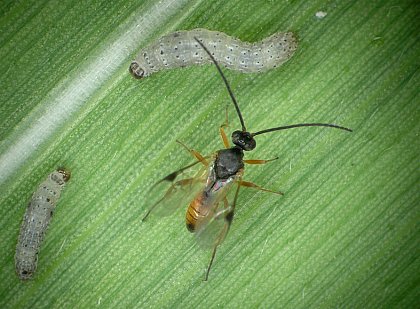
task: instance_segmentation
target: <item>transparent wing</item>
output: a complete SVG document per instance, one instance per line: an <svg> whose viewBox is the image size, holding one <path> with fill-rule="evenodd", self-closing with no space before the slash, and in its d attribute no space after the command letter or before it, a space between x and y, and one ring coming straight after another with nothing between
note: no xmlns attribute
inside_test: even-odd
<svg viewBox="0 0 420 309"><path fill-rule="evenodd" d="M235 182L232 182L224 187L223 191L216 193L220 195L216 197L213 204L207 206L210 207L209 215L203 218L197 222L197 230L196 235L199 246L203 248L211 248L217 246L222 243L228 232L233 218L236 199L233 199L233 202L230 206L228 199L228 195Z"/></svg>
<svg viewBox="0 0 420 309"><path fill-rule="evenodd" d="M168 175L159 181L151 188L147 199L152 205L143 219L144 221L150 215L163 216L167 216L173 213L177 208L188 205L189 201L191 201L197 193L204 185L207 174L207 167L201 165L199 161L197 161L174 172Z"/></svg>
<svg viewBox="0 0 420 309"><path fill-rule="evenodd" d="M197 242L199 246L206 249L216 246L221 243L224 239L229 229L230 223L226 218L226 215L229 213L230 209L221 209L218 213L213 216L206 222L202 222L196 233Z"/></svg>
<svg viewBox="0 0 420 309"><path fill-rule="evenodd" d="M212 247L212 255L208 265L204 280L204 282L208 280L209 273L215 257L218 246L223 242L228 232L234 216L234 212L239 191L240 185L239 181L235 192L232 204L230 206L227 197L229 190L232 186L232 183L227 187L220 200L213 205L213 215L208 217L201 222L199 222L199 226L197 232L197 241L200 246L205 248ZM241 175L238 176L235 182L241 179ZM223 207L219 206L223 203Z"/></svg>

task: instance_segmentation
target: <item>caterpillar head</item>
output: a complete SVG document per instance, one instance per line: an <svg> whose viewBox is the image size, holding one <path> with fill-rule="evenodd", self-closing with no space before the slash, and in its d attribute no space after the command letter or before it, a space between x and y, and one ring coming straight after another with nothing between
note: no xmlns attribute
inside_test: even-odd
<svg viewBox="0 0 420 309"><path fill-rule="evenodd" d="M58 168L57 172L62 175L64 182L66 182L70 179L71 175L71 174L70 170L69 170L65 168L62 167Z"/></svg>
<svg viewBox="0 0 420 309"><path fill-rule="evenodd" d="M144 77L145 73L144 69L141 68L138 62L134 61L133 61L130 66L129 69L130 74L135 78L137 79L141 79Z"/></svg>

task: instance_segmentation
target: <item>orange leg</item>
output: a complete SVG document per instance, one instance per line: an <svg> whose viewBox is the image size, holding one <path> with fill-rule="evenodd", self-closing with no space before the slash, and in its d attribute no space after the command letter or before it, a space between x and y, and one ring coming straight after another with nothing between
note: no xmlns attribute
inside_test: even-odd
<svg viewBox="0 0 420 309"><path fill-rule="evenodd" d="M283 195L283 193L279 191L275 191L264 188L255 184L251 182L245 181L241 181L238 183L242 186L251 188L255 188L255 189L267 192L275 193L276 194Z"/></svg>
<svg viewBox="0 0 420 309"><path fill-rule="evenodd" d="M272 159L266 160L252 159L244 160L243 159L244 163L249 164L265 164L267 163L278 159L278 157Z"/></svg>
<svg viewBox="0 0 420 309"><path fill-rule="evenodd" d="M226 116L225 123L224 123L220 126L219 130L223 143L225 147L226 148L230 148L230 144L226 134L225 132L225 128L227 128L229 126L228 121L228 107L226 107Z"/></svg>
<svg viewBox="0 0 420 309"><path fill-rule="evenodd" d="M219 130L223 143L225 147L226 148L230 148L230 144L228 139L224 130L224 127L222 126L220 126Z"/></svg>
<svg viewBox="0 0 420 309"><path fill-rule="evenodd" d="M178 140L176 140L176 142L183 146L188 152L204 165L207 166L208 166L208 163L205 157L199 152L191 148L190 148L180 141Z"/></svg>

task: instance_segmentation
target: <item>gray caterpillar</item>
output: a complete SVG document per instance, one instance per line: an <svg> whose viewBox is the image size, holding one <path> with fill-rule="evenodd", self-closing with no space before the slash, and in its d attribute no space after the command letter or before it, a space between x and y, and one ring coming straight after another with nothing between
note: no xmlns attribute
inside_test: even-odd
<svg viewBox="0 0 420 309"><path fill-rule="evenodd" d="M253 43L243 42L224 33L205 29L194 29L187 31L178 31L162 37L148 47L141 50L136 58L131 64L129 68L130 73L137 79L141 79L161 70L188 66L193 65L211 64L213 62L206 53L194 39L195 36L208 47L217 62L229 69L236 70L245 73L254 73L266 71L281 65L292 57L298 45L295 35L291 32L278 32L258 42Z"/></svg>
<svg viewBox="0 0 420 309"><path fill-rule="evenodd" d="M46 180L42 182L38 188L34 193L26 211L24 217L21 227L15 255L15 267L18 277L22 280L26 280L31 278L36 270L39 250L58 200L64 187L66 182L70 179L70 172L63 169L59 169L48 175Z"/></svg>

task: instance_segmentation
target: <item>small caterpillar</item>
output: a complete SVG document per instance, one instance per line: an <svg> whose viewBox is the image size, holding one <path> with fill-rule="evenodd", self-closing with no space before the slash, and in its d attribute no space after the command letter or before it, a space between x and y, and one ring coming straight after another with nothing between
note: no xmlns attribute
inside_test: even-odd
<svg viewBox="0 0 420 309"><path fill-rule="evenodd" d="M70 172L63 169L59 169L50 174L45 181L43 181L33 195L24 216L17 244L15 258L15 267L18 277L22 280L26 280L31 278L36 270L39 250L58 200L64 187L66 182L70 179Z"/></svg>
<svg viewBox="0 0 420 309"><path fill-rule="evenodd" d="M129 68L130 73L137 79L141 79L161 70L195 65L210 64L212 62L205 52L194 39L195 36L202 42L206 44L217 62L229 69L236 70L245 73L254 73L266 71L281 65L292 57L298 45L295 35L291 32L278 32L258 42L253 43L243 42L222 32L212 31L205 29L195 29L187 31L178 31L162 37L148 47L141 50L136 58L131 64Z"/></svg>

